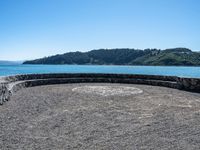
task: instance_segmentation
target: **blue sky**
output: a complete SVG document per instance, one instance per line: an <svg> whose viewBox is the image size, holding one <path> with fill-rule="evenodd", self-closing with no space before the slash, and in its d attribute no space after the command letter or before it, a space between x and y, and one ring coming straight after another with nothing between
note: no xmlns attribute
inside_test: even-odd
<svg viewBox="0 0 200 150"><path fill-rule="evenodd" d="M0 0L0 60L24 60L37 58L51 55L59 53L63 53L71 51L87 51L92 49L107 48L136 48L140 49L151 48L158 48L163 49L175 47L187 47L195 51L200 50L200 0Z"/></svg>

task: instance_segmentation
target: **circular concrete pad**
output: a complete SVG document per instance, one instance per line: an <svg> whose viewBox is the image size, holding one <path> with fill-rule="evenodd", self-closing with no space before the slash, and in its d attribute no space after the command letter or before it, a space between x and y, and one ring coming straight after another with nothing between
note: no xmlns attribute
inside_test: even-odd
<svg viewBox="0 0 200 150"><path fill-rule="evenodd" d="M104 86L96 86L92 85L94 86L84 86L73 88L72 91L85 94L90 94L94 95L94 94L102 96L111 96L115 95L116 96L123 96L130 95L139 94L143 92L142 90L134 87L122 86L114 86L110 85Z"/></svg>
<svg viewBox="0 0 200 150"><path fill-rule="evenodd" d="M11 100L0 107L0 149L7 150L14 150L18 149L23 150L31 149L44 150L54 149L58 150L75 149L121 149L139 149L170 149L200 149L200 94L187 92L169 88L143 85L119 84L108 84L104 83L100 84L95 83L91 84L73 84L57 85L34 87L20 90L12 96ZM80 92L78 89L86 89L90 91L91 87L96 87L102 89L105 87L109 89L129 89L143 91L138 94L118 95L106 94L106 96L97 90L91 89L96 92Z"/></svg>

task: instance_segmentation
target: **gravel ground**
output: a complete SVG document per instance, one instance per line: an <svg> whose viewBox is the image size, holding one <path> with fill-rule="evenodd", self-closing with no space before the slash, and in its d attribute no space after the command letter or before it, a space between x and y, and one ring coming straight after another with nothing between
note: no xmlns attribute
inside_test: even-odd
<svg viewBox="0 0 200 150"><path fill-rule="evenodd" d="M0 150L27 150L31 149L44 150L88 149L94 150L97 149L131 149L129 150L138 149L170 149L185 149L190 150L195 149L200 149L200 94L187 92L169 88L141 85L113 84L71 84L57 85L34 87L20 90L12 96L11 100L0 107ZM128 94L108 94L117 90L130 90L132 87L135 92ZM87 92L92 89L94 92ZM103 88L104 93L100 92ZM109 86L109 90L105 89Z"/></svg>

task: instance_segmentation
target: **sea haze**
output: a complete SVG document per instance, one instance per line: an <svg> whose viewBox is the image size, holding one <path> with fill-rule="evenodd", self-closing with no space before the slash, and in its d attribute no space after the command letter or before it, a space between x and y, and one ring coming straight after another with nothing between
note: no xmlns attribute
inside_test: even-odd
<svg viewBox="0 0 200 150"><path fill-rule="evenodd" d="M19 65L23 63L23 61L12 61L0 60L0 65Z"/></svg>

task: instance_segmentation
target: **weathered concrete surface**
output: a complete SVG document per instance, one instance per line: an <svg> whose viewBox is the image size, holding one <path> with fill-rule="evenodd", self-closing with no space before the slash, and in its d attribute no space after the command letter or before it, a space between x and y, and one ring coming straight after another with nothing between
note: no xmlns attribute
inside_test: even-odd
<svg viewBox="0 0 200 150"><path fill-rule="evenodd" d="M182 150L184 149L195 150L200 149L200 94L177 90L169 88L153 86L125 84L109 84L103 83L99 84L95 83L88 84L68 84L45 86L41 86L22 89L13 95L10 101L4 104L0 109L0 149L7 150L14 150L18 149L23 150L32 149L43 150L56 149L60 150L73 149L121 149L131 150L136 149L153 149L158 150L163 149L167 150L178 149ZM86 86L111 86L118 87L122 86L129 87L133 87L142 90L142 93L127 95L114 95L106 96L93 93L82 93L73 89Z"/></svg>

